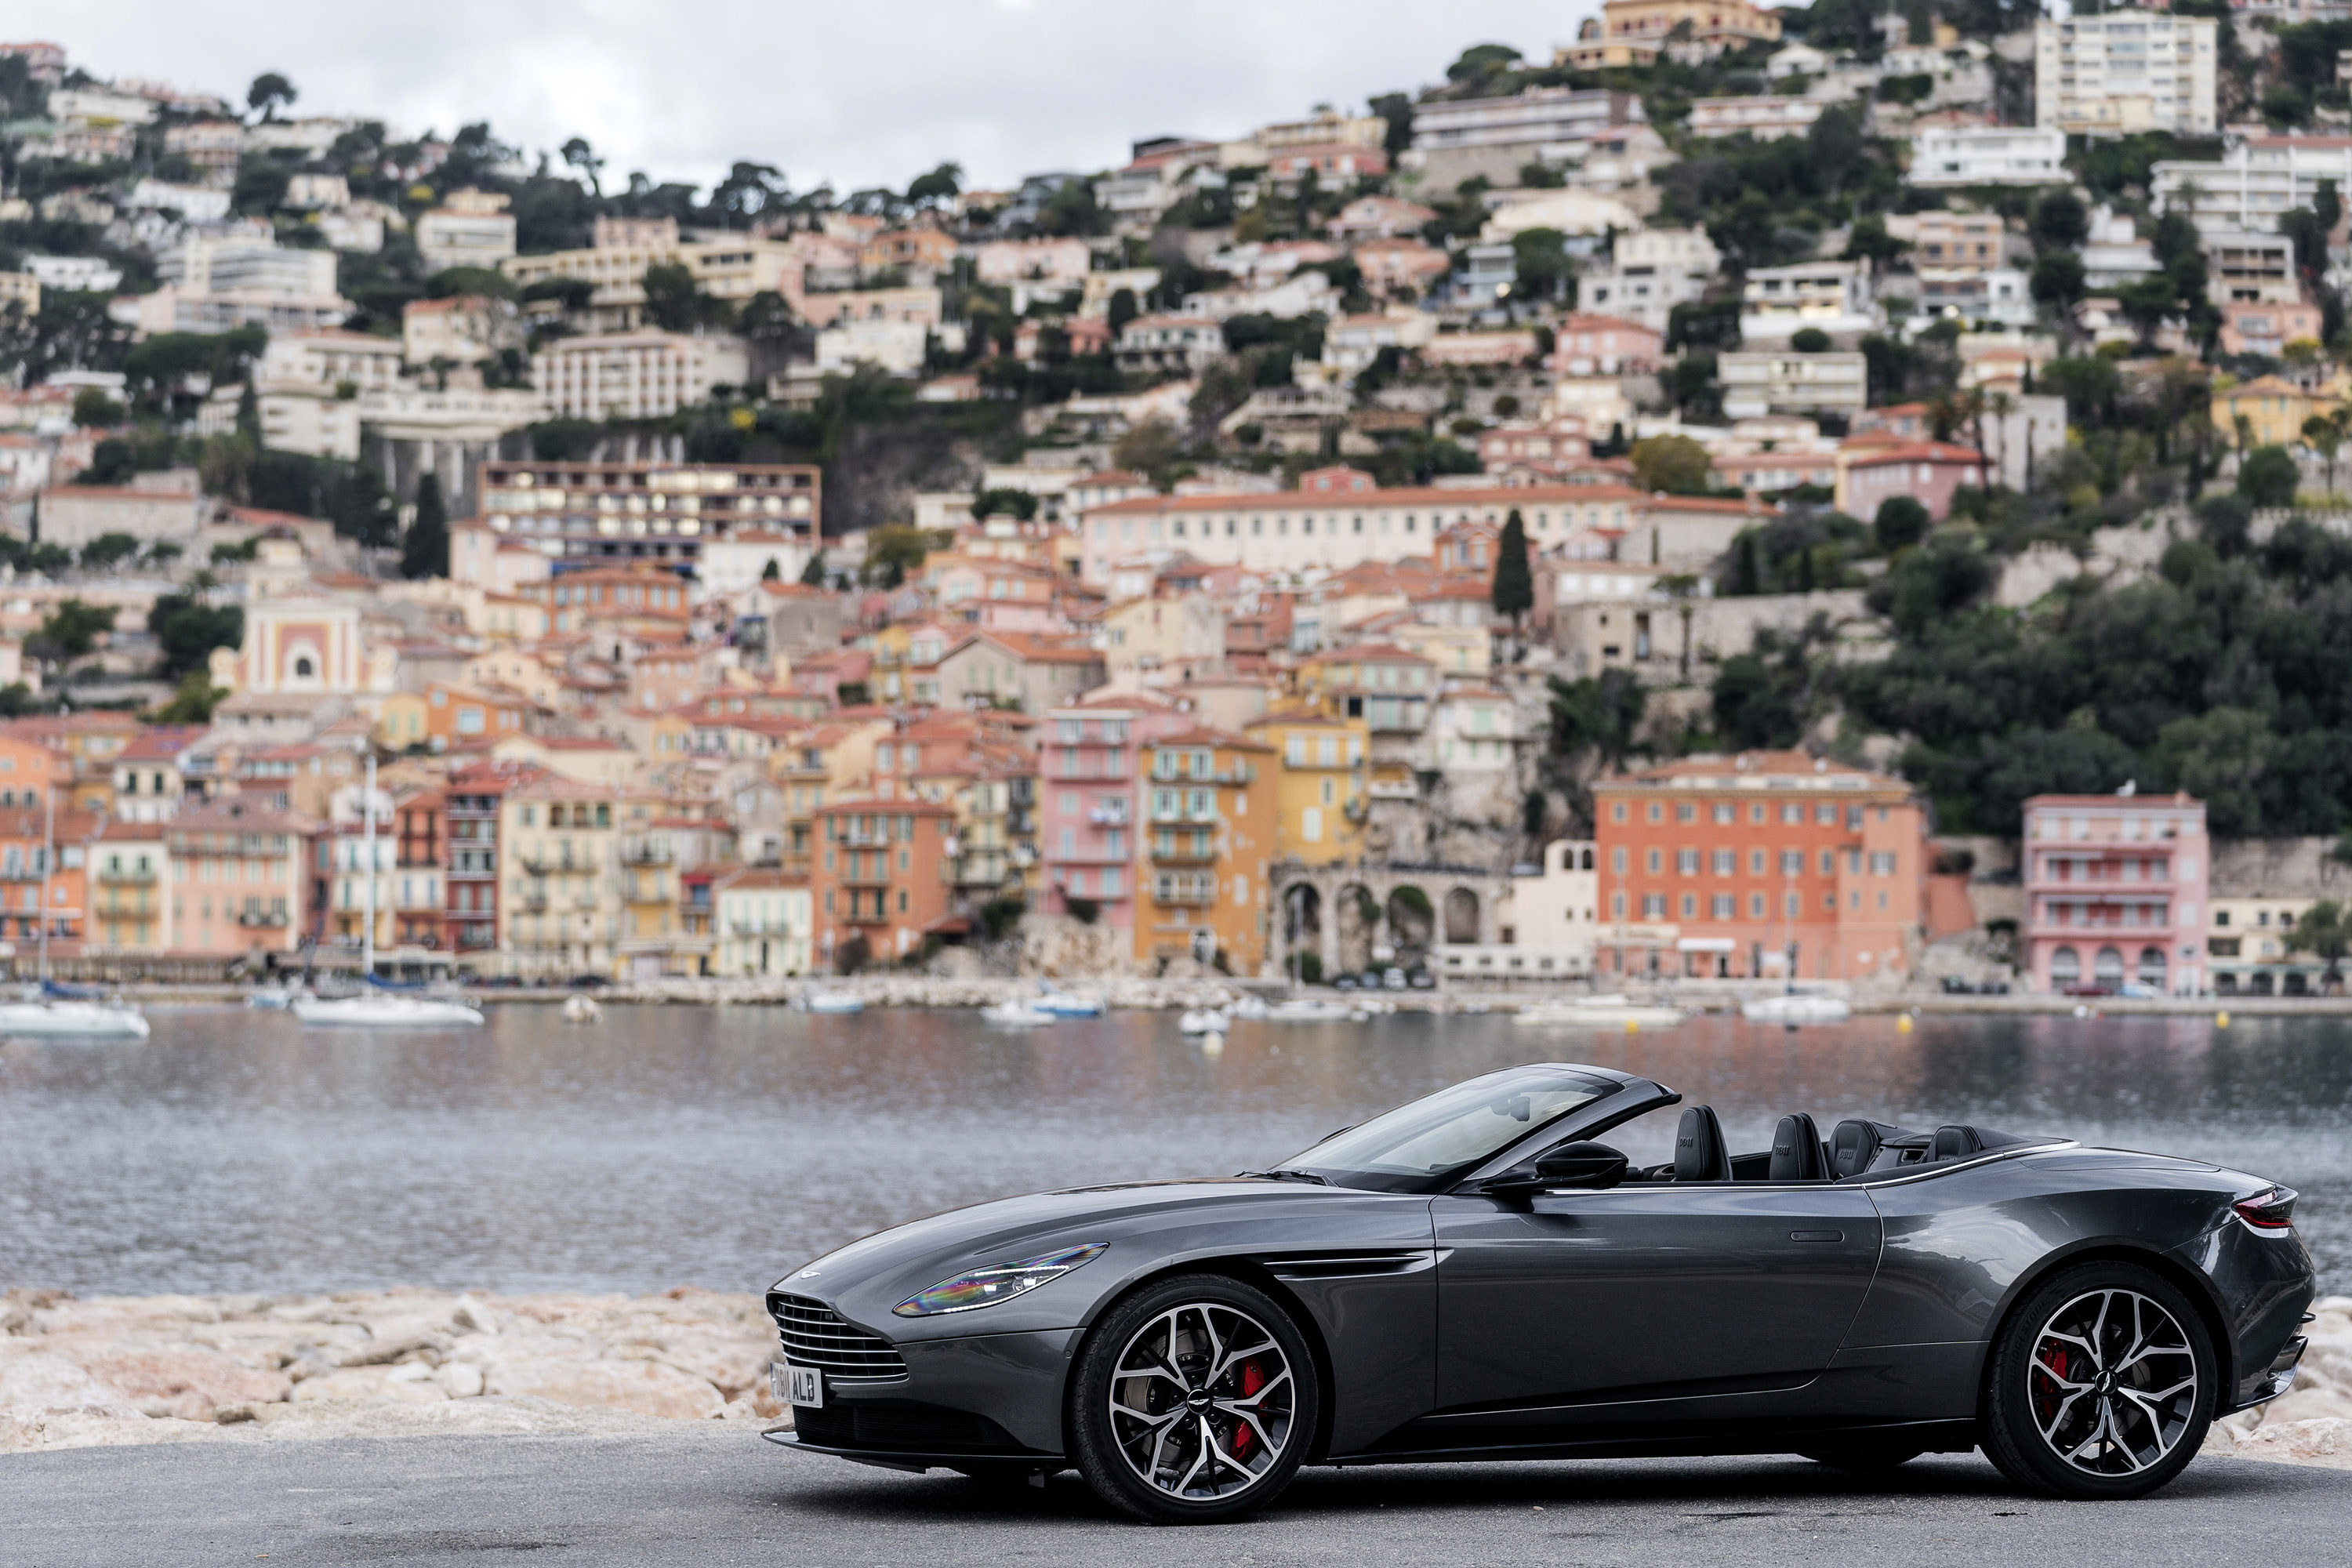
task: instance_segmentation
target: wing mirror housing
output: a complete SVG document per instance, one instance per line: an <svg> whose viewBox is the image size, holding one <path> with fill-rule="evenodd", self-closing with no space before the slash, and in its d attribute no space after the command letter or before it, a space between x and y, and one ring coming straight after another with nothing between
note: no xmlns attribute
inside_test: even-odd
<svg viewBox="0 0 2352 1568"><path fill-rule="evenodd" d="M1629 1163L1623 1152L1598 1142L1578 1141L1544 1152L1531 1166L1523 1166L1488 1179L1479 1188L1487 1194L1511 1201L1523 1201L1542 1191L1561 1188L1601 1190L1617 1186L1625 1177Z"/></svg>

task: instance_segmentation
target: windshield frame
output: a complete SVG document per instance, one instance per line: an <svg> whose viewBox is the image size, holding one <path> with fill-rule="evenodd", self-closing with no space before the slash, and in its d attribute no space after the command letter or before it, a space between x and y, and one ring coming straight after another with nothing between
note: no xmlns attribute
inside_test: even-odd
<svg viewBox="0 0 2352 1568"><path fill-rule="evenodd" d="M1574 1063L1530 1063L1497 1070L1437 1089L1329 1135L1273 1167L1318 1175L1336 1187L1402 1193L1434 1193L1449 1190L1466 1175L1491 1167L1507 1168L1531 1142L1547 1144L1583 1122L1601 1119L1618 1120L1636 1111L1620 1100L1630 1086L1657 1087L1615 1069ZM1589 1080L1599 1092L1512 1136L1508 1141L1478 1156L1431 1173L1370 1170L1322 1163L1312 1156L1342 1136L1433 1100L1477 1089L1480 1095L1493 1097L1508 1093L1516 1082L1554 1084L1564 1075Z"/></svg>

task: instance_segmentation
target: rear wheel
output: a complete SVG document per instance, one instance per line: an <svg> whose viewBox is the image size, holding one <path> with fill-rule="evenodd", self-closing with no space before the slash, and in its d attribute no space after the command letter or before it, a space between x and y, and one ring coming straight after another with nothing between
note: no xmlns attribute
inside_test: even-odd
<svg viewBox="0 0 2352 1568"><path fill-rule="evenodd" d="M1152 1523L1202 1523L1226 1521L1262 1507L1290 1484L1317 1426L1320 1392L1307 1340L1286 1310L1264 1292L1223 1276L1180 1276L1147 1288L1116 1306L1097 1324L1080 1351L1072 1393L1072 1452L1088 1485L1107 1501Z"/></svg>
<svg viewBox="0 0 2352 1568"><path fill-rule="evenodd" d="M2093 1262L2064 1270L2039 1288L2010 1316L1990 1359L1982 1429L1983 1447L2006 1476L2021 1486L2065 1499L2112 1500L2143 1497L2169 1482L2197 1455L2210 1426L2216 1388L2215 1357L2203 1321L2178 1289L2148 1268L2124 1262Z"/></svg>

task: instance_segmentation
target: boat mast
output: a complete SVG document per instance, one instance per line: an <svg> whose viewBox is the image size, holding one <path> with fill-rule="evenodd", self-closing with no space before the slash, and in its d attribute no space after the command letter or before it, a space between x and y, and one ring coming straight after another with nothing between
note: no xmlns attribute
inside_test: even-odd
<svg viewBox="0 0 2352 1568"><path fill-rule="evenodd" d="M56 784L53 775L46 793L45 840L40 893L41 910L38 935L38 977L45 986L47 980L47 952L50 920L51 879L56 854L54 832Z"/></svg>
<svg viewBox="0 0 2352 1568"><path fill-rule="evenodd" d="M371 754L366 764L363 801L363 833L365 872L363 889L362 984L372 984L373 980L373 937L376 919L375 900L376 876L373 801L376 785L376 759Z"/></svg>

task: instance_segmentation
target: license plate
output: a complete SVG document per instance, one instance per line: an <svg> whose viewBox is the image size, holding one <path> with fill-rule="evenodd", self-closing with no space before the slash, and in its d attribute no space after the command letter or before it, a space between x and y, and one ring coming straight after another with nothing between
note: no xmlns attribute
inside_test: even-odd
<svg viewBox="0 0 2352 1568"><path fill-rule="evenodd" d="M820 1369L781 1363L771 1363L772 1391L780 1401L792 1405L821 1409L824 1404L824 1382Z"/></svg>

